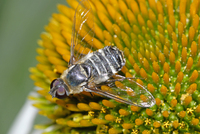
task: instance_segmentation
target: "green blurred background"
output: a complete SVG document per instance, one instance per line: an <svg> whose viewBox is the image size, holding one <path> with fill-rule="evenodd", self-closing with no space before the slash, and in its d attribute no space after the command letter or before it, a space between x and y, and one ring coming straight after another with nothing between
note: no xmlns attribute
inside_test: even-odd
<svg viewBox="0 0 200 134"><path fill-rule="evenodd" d="M40 39L40 35L44 30L44 26L47 25L52 14L53 13L58 12L56 4L61 3L66 4L65 0L0 0L0 134L4 134L8 132L15 118L25 102L29 93L33 90L34 86L33 81L29 77L30 73L28 72L29 67L36 66L37 62L35 58L37 54L36 52L37 44L37 40Z"/></svg>

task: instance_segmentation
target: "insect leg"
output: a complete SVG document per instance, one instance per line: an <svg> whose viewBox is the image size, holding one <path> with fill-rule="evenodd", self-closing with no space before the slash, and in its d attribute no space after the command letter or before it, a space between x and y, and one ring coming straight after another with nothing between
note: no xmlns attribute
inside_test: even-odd
<svg viewBox="0 0 200 134"><path fill-rule="evenodd" d="M94 95L91 91L90 94L93 98L94 96Z"/></svg>

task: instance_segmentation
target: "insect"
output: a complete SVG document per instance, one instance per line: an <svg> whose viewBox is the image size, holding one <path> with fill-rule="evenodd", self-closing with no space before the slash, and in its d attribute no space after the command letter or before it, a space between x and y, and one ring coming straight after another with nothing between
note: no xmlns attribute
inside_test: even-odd
<svg viewBox="0 0 200 134"><path fill-rule="evenodd" d="M151 93L144 87L135 81L134 77L127 78L121 75L117 74L122 68L125 64L126 60L125 60L123 52L114 46L107 46L103 48L93 52L94 23L94 19L92 11L90 4L87 0L82 0L77 7L74 17L74 26L72 30L71 51L70 59L69 64L69 68L64 71L60 78L53 80L50 87L51 88L49 93L54 97L61 99L65 98L71 94L76 94L80 93L84 91L92 93L93 92L120 102L141 107L150 107L155 104L155 100ZM105 88L109 90L104 90L101 88L103 84ZM124 85L119 83L126 83Z"/></svg>

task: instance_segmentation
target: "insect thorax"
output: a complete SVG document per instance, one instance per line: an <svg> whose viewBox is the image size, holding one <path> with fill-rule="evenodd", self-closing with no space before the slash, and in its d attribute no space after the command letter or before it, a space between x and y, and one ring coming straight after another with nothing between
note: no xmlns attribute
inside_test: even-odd
<svg viewBox="0 0 200 134"><path fill-rule="evenodd" d="M65 79L69 85L72 89L73 91L73 88L78 87L82 87L80 86L86 85L91 75L91 68L90 66L83 63L84 64L76 64L72 66L65 77Z"/></svg>

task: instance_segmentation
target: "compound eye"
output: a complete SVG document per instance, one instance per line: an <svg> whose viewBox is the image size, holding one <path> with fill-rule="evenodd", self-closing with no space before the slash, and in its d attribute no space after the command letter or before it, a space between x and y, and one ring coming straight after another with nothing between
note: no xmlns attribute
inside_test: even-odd
<svg viewBox="0 0 200 134"><path fill-rule="evenodd" d="M60 99L68 97L67 96L66 92L67 92L64 86L59 86L56 91L55 97Z"/></svg>
<svg viewBox="0 0 200 134"><path fill-rule="evenodd" d="M51 83L50 88L52 88L59 84L60 84L60 80L58 79L54 79Z"/></svg>
<svg viewBox="0 0 200 134"><path fill-rule="evenodd" d="M61 86L56 90L58 95L64 95L65 94L65 90L63 86Z"/></svg>

